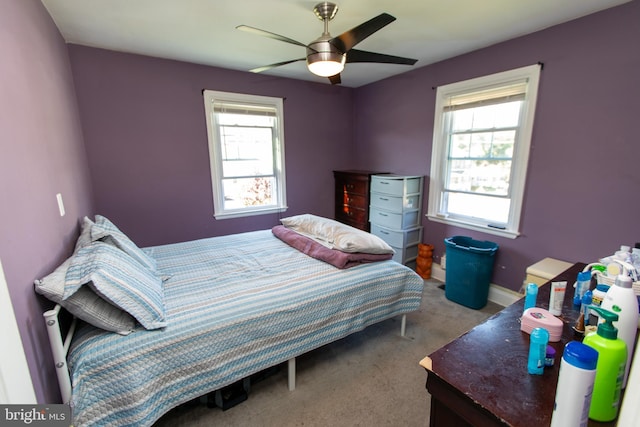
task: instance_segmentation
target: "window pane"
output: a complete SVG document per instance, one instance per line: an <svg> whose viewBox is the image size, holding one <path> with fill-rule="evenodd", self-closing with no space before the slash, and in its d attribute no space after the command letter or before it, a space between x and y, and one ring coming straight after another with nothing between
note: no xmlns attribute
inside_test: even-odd
<svg viewBox="0 0 640 427"><path fill-rule="evenodd" d="M455 113L449 113L453 115L452 122L452 131L458 131L471 130L473 123L473 109L462 109L464 110L455 111Z"/></svg>
<svg viewBox="0 0 640 427"><path fill-rule="evenodd" d="M220 128L222 144L221 146L223 169L223 175L225 178L236 177L243 177L257 175L273 175L274 171L273 165L272 132L272 128L241 127L222 126Z"/></svg>
<svg viewBox="0 0 640 427"><path fill-rule="evenodd" d="M465 158L469 157L469 147L471 143L471 134L456 134L452 136L451 143L451 152L450 156L454 158Z"/></svg>
<svg viewBox="0 0 640 427"><path fill-rule="evenodd" d="M460 191L482 194L487 194L499 196L506 196L509 194L510 172L512 162L509 160L452 160L447 182L445 187L449 190Z"/></svg>
<svg viewBox="0 0 640 427"><path fill-rule="evenodd" d="M482 133L476 133L472 135L470 148L470 152L469 156L473 158L485 158L490 157L491 149L492 132L484 132Z"/></svg>
<svg viewBox="0 0 640 427"><path fill-rule="evenodd" d="M495 112L496 106L492 105L472 109L473 115L473 129L489 129L494 127L495 119Z"/></svg>
<svg viewBox="0 0 640 427"><path fill-rule="evenodd" d="M450 215L457 216L457 215L472 218L480 218L485 219L489 222L504 223L508 223L508 215L510 207L510 200L508 199L485 196L480 195L453 193L446 193L448 202L447 210Z"/></svg>
<svg viewBox="0 0 640 427"><path fill-rule="evenodd" d="M509 131L493 132L493 142L492 146L491 157L496 158L512 158L514 148L516 132L517 131L513 130Z"/></svg>
<svg viewBox="0 0 640 427"><path fill-rule="evenodd" d="M275 180L272 178L246 178L242 179L223 179L224 203L224 209L238 209L247 207L266 206L272 205L275 203L273 199L273 190L275 187Z"/></svg>
<svg viewBox="0 0 640 427"><path fill-rule="evenodd" d="M515 127L519 125L520 109L524 101L517 101L515 102L510 102L493 106L494 107L495 127L498 128L511 127Z"/></svg>

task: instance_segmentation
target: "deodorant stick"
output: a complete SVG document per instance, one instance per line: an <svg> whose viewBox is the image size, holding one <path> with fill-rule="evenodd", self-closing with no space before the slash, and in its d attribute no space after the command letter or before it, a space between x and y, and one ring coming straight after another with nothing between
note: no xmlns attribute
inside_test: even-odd
<svg viewBox="0 0 640 427"><path fill-rule="evenodd" d="M598 357L598 353L595 349L577 341L571 341L565 347L560 366L553 413L552 414L551 427L587 427Z"/></svg>

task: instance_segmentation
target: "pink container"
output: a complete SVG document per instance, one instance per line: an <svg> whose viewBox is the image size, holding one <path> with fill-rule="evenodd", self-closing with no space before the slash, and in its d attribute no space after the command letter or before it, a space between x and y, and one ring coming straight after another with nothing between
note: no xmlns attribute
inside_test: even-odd
<svg viewBox="0 0 640 427"><path fill-rule="evenodd" d="M524 311L521 320L521 330L529 334L534 328L538 327L546 329L549 333L549 342L557 342L561 339L563 328L563 322L545 309L537 307L532 307Z"/></svg>

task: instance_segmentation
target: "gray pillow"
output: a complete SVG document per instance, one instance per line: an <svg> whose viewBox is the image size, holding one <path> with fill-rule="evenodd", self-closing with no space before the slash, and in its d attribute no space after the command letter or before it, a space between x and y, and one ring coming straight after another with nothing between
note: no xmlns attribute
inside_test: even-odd
<svg viewBox="0 0 640 427"><path fill-rule="evenodd" d="M125 252L114 246L100 241L95 241L79 250L72 258L65 279L65 287L62 298L66 300L72 296L87 285L103 298L132 315L145 329L157 329L165 326L164 292L161 279Z"/></svg>
<svg viewBox="0 0 640 427"><path fill-rule="evenodd" d="M58 304L78 318L98 328L127 336L136 327L135 319L126 312L104 300L89 287L83 287L66 300L62 299L64 289L66 273L72 259L70 257L51 273L40 280L35 281L35 291L53 302Z"/></svg>

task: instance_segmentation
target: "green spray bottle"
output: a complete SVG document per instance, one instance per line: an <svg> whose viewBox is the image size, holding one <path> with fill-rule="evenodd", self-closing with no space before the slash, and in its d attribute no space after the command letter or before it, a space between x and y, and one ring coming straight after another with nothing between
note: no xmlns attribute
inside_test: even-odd
<svg viewBox="0 0 640 427"><path fill-rule="evenodd" d="M597 312L604 321L597 327L597 333L591 333L584 338L583 343L598 351L598 358L591 404L589 412L589 418L596 421L605 422L614 420L618 413L620 402L622 385L627 359L627 350L626 343L617 337L618 333L612 322L618 321L618 315L614 313L596 306L588 307Z"/></svg>

